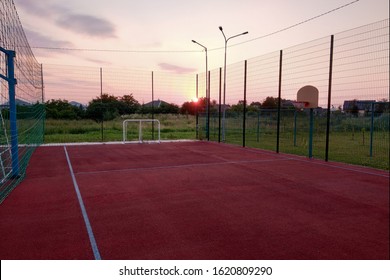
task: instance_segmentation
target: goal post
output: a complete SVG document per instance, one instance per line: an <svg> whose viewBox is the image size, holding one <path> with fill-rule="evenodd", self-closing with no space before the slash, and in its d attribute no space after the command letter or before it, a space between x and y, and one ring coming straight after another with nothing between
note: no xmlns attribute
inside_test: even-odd
<svg viewBox="0 0 390 280"><path fill-rule="evenodd" d="M160 124L159 120L155 119L128 119L123 121L123 142L124 144L127 140L127 124L130 122L134 122L139 124L138 131L139 129L139 143L143 143L142 125L144 122L148 122L157 123L158 127L158 138L157 142L159 143L161 142L160 133Z"/></svg>

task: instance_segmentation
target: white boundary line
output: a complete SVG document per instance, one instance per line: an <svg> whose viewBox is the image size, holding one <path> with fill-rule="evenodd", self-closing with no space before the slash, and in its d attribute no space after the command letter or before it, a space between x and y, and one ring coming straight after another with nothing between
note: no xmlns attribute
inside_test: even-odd
<svg viewBox="0 0 390 280"><path fill-rule="evenodd" d="M161 143L199 142L216 145L225 145L237 149L243 149L248 152L259 154L273 155L276 157L282 157L285 159L291 160L324 166L330 168L340 169L358 173L370 175L387 178L390 178L390 174L379 174L382 172L386 172L386 170L377 169L363 166L356 165L356 170L354 165L350 165L346 163L329 161L330 162L322 162L317 159L313 159L309 160L307 157L291 154L277 153L273 151L258 149L250 147L242 147L227 143L220 143L211 141L191 140L161 140ZM123 143L123 141L119 141L115 142L93 142L71 143L62 143L46 144L40 145L44 147L57 146L72 146L95 145L109 145L132 144L140 144L139 141L130 141ZM142 144L154 144L159 142L153 141L146 141ZM341 166L334 164L345 164L345 167Z"/></svg>
<svg viewBox="0 0 390 280"><path fill-rule="evenodd" d="M84 205L83 201L73 170L69 156L65 145L64 149L69 168L73 182L74 187L77 195L78 200L84 220L85 224L88 234L90 242L95 259L96 260L101 260L101 258L97 245L93 232L87 213L86 209Z"/></svg>
<svg viewBox="0 0 390 280"><path fill-rule="evenodd" d="M81 146L102 145L113 145L134 144L159 144L158 140L153 140L155 141L144 141L141 143L138 141L125 141L127 142L120 141L100 142L84 142L64 143L57 143L43 144L39 146L46 147L56 147L61 146L59 147L66 146ZM164 143L172 143L191 142L202 142L199 140L188 140L184 139L182 140L162 140L159 142Z"/></svg>
<svg viewBox="0 0 390 280"><path fill-rule="evenodd" d="M357 165L353 165L341 162L335 162L331 161L327 162L323 161L322 163L320 159L310 159L304 156L297 155L291 154L277 153L273 151L265 150L249 147L245 147L245 148L231 144L225 143L220 143L208 142L215 144L222 144L237 149L245 149L245 151L258 154L262 154L273 155L276 157L281 157L290 160L302 162L306 163L319 165L331 168L341 169L358 173L370 175L387 178L390 178L390 174L380 174L380 172L386 172L386 170L377 169L369 167ZM336 165L333 164L347 165L345 167ZM367 169L367 171L363 170L358 169ZM356 169L352 168L356 166ZM379 173L375 173L376 170Z"/></svg>
<svg viewBox="0 0 390 280"><path fill-rule="evenodd" d="M81 175L98 174L102 173L121 172L142 171L153 170L168 169L181 168L196 167L213 166L226 165L230 164L235 165L253 163L273 162L276 161L286 161L291 160L286 158L287 159L278 159L262 160L258 160L236 161L229 161L219 162L209 163L189 164L177 165L159 166L151 167L129 168L122 169L104 170L100 171L78 172L74 174Z"/></svg>

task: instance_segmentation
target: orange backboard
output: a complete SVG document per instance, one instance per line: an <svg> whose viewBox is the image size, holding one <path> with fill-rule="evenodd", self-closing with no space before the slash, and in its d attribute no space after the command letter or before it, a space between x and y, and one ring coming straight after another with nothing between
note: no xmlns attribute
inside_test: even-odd
<svg viewBox="0 0 390 280"><path fill-rule="evenodd" d="M318 106L319 92L317 88L313 86L309 85L307 85L298 90L297 95L297 102L304 102L305 104L304 108L317 108Z"/></svg>

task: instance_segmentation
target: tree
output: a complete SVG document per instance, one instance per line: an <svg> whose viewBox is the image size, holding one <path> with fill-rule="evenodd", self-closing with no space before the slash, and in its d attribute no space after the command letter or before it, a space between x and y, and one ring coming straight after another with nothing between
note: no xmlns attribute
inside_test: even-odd
<svg viewBox="0 0 390 280"><path fill-rule="evenodd" d="M45 103L46 112L46 116L47 118L58 119L79 119L83 118L85 114L84 109L76 106L71 105L67 100L57 99L58 100L52 99Z"/></svg>
<svg viewBox="0 0 390 280"><path fill-rule="evenodd" d="M263 102L261 106L264 109L274 109L278 108L278 98L273 97L269 96L263 101Z"/></svg>
<svg viewBox="0 0 390 280"><path fill-rule="evenodd" d="M247 112L257 112L259 111L261 107L261 103L259 102L251 102L249 106L247 106Z"/></svg>
<svg viewBox="0 0 390 280"><path fill-rule="evenodd" d="M140 108L140 104L139 103L133 96L133 94L129 94L131 95L125 95L119 98L119 102L123 103L122 104L119 109L119 113L122 115L123 114L133 114L137 112Z"/></svg>
<svg viewBox="0 0 390 280"><path fill-rule="evenodd" d="M196 115L197 109L197 102L190 101L192 102L185 102L181 107L179 112L182 114Z"/></svg>
<svg viewBox="0 0 390 280"><path fill-rule="evenodd" d="M230 111L235 112L243 112L244 108L244 100L239 100L237 104L231 106Z"/></svg>
<svg viewBox="0 0 390 280"><path fill-rule="evenodd" d="M201 97L201 99L200 97L196 103L198 113L204 113L206 112L207 102L207 98L205 97Z"/></svg>
<svg viewBox="0 0 390 280"><path fill-rule="evenodd" d="M388 99L384 98L380 99L374 107L375 107L375 111L373 112L380 114L384 113L389 111L389 103Z"/></svg>
<svg viewBox="0 0 390 280"><path fill-rule="evenodd" d="M159 114L178 114L180 109L179 110L179 106L176 105L171 103L171 104L166 103L162 103L159 108L154 108L154 113Z"/></svg>
<svg viewBox="0 0 390 280"><path fill-rule="evenodd" d="M269 96L268 95L261 105L261 108L264 109L277 109L279 104L279 97L275 97ZM281 108L286 109L294 109L294 106L291 100L283 99L281 99Z"/></svg>
<svg viewBox="0 0 390 280"><path fill-rule="evenodd" d="M261 103L259 102L252 102L249 106L247 103L246 107L246 111L247 113L254 112L258 112L261 106ZM244 108L244 100L239 100L237 104L231 106L230 109L231 112L243 112Z"/></svg>
<svg viewBox="0 0 390 280"><path fill-rule="evenodd" d="M204 97L200 97L197 102L192 101L190 102L186 102L181 106L180 111L181 114L185 114L196 115L196 113L205 113L206 111L207 103L207 99ZM210 103L210 113L214 113L218 112L218 105L216 100L211 100Z"/></svg>
<svg viewBox="0 0 390 280"><path fill-rule="evenodd" d="M90 101L86 111L86 116L91 119L95 120L96 122L100 122L114 119L120 115L120 111L123 110L123 105L115 96L107 94L103 94L101 97L97 97L91 101Z"/></svg>

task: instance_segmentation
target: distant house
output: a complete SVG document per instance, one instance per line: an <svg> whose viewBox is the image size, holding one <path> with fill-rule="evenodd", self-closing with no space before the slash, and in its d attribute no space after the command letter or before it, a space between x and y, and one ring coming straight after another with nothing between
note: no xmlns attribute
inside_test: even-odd
<svg viewBox="0 0 390 280"><path fill-rule="evenodd" d="M344 101L343 107L343 111L347 113L362 115L367 112L371 112L372 104L376 102L375 100L347 100L349 101Z"/></svg>
<svg viewBox="0 0 390 280"><path fill-rule="evenodd" d="M167 114L177 114L179 111L179 106L172 104L169 103L158 99L148 103L142 105L141 110L142 113L148 113Z"/></svg>
<svg viewBox="0 0 390 280"><path fill-rule="evenodd" d="M146 103L142 106L149 108L153 107L156 108L160 108L162 106L167 105L165 106L170 105L170 104L164 101L157 99L159 100L155 100L148 103Z"/></svg>
<svg viewBox="0 0 390 280"><path fill-rule="evenodd" d="M281 100L281 107L284 108L294 108L294 104L293 101L289 100Z"/></svg>

